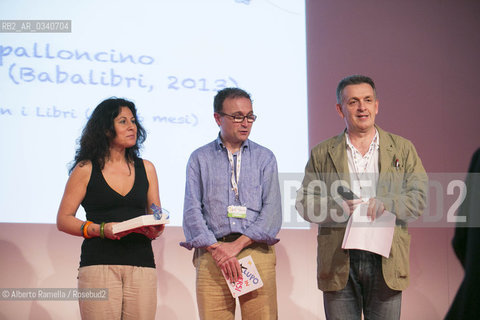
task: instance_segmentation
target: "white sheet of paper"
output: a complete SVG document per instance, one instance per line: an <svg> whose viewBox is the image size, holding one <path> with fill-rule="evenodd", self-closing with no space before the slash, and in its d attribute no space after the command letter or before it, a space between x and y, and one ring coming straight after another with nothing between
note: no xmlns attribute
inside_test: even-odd
<svg viewBox="0 0 480 320"><path fill-rule="evenodd" d="M393 238L396 216L392 213L385 210L381 216L377 218L372 222L367 215L368 204L364 203L357 207L352 214L348 222L342 245L342 249L358 249L373 252L388 258L390 253Z"/></svg>

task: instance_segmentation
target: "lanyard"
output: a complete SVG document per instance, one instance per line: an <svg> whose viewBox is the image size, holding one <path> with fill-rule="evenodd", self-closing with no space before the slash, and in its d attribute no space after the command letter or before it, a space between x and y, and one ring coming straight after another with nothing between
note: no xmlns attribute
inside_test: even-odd
<svg viewBox="0 0 480 320"><path fill-rule="evenodd" d="M227 149L228 157L231 167L231 180L232 188L235 194L236 200L239 200L238 184L240 176L241 160L242 149L241 147L237 155L236 168L236 177L235 174L233 156L233 155L230 150Z"/></svg>

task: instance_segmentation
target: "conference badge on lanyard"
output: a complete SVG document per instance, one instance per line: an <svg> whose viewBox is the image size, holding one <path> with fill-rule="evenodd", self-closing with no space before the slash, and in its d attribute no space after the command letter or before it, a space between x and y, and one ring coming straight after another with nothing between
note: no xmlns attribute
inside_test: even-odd
<svg viewBox="0 0 480 320"><path fill-rule="evenodd" d="M230 206L227 208L227 212L228 210L227 216L231 218L246 218L246 210L247 210L245 206Z"/></svg>
<svg viewBox="0 0 480 320"><path fill-rule="evenodd" d="M241 160L241 149L239 150L236 163L236 176L235 173L234 167L233 155L230 150L227 149L228 157L231 167L231 182L232 188L235 194L235 200L239 203L239 197L238 184L240 176ZM243 206L236 205L232 205L227 207L227 216L231 218L246 218L247 207Z"/></svg>

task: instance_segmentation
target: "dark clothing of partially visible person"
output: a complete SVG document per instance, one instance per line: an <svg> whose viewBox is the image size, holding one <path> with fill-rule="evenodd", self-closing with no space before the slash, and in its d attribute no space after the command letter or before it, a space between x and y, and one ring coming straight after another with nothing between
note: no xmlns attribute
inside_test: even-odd
<svg viewBox="0 0 480 320"><path fill-rule="evenodd" d="M480 249L480 152L479 148L473 155L469 169L469 174L466 181L467 189L467 195L457 216L467 216L467 223L457 225L452 243L456 255L463 267L465 272L464 278L447 315L446 320L460 319L464 320L475 319L480 319Z"/></svg>
<svg viewBox="0 0 480 320"><path fill-rule="evenodd" d="M98 164L92 162L92 170L85 197L82 204L86 212L86 218L94 223L111 222L120 222L146 214L147 197L147 193L149 185L144 165L142 159L137 158L134 163L135 171L135 179L131 190L124 197L110 187L104 177ZM126 265L155 268L154 256L150 239L142 234L136 233L132 233L118 240L104 239L97 237L83 240L80 267L95 265Z"/></svg>

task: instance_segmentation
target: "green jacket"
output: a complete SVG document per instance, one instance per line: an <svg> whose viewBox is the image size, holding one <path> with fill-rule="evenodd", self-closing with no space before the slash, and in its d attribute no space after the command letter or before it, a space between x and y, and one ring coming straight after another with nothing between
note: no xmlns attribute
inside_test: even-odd
<svg viewBox="0 0 480 320"><path fill-rule="evenodd" d="M305 170L305 176L301 187L297 193L296 209L305 220L319 224L318 231L317 274L318 286L321 291L335 291L343 289L347 283L349 271L349 251L341 248L348 216L343 214L343 210L340 205L342 201L334 189L340 184L346 184L349 188L350 180L347 157L345 131L339 135L324 141L313 148ZM407 223L418 218L425 208L428 183L428 179L419 157L412 143L404 138L384 131L376 126L379 134L379 179L377 184L376 197L384 203L385 209L395 214L397 219L389 258L382 257L382 267L384 279L390 288L396 290L403 290L409 285L409 259L410 237L407 228Z"/></svg>

